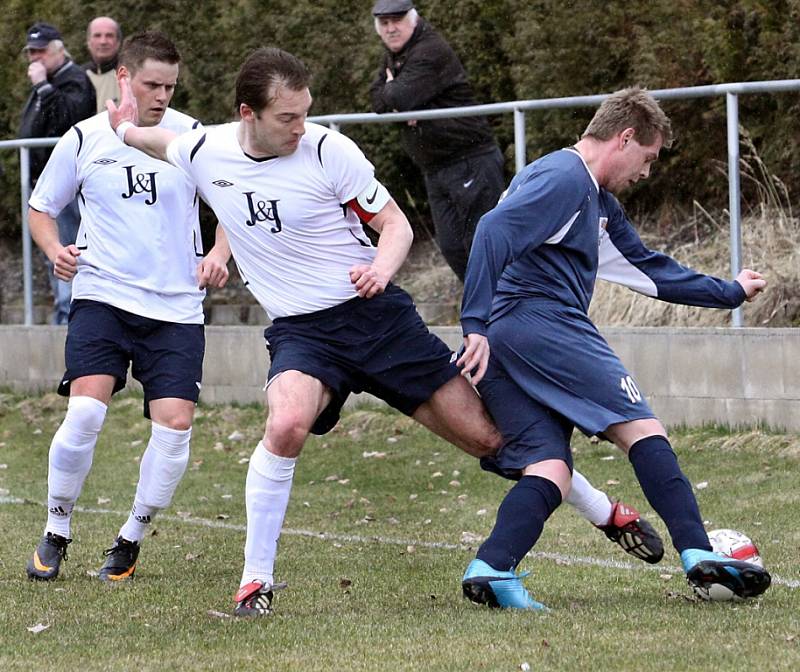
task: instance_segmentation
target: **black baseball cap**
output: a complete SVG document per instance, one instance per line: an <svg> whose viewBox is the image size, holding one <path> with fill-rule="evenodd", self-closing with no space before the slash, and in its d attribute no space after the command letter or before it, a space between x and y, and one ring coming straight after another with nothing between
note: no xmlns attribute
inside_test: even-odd
<svg viewBox="0 0 800 672"><path fill-rule="evenodd" d="M58 29L51 25L43 22L37 22L27 30L25 49L31 48L40 49L47 47L50 42L54 40L61 40L62 36Z"/></svg>
<svg viewBox="0 0 800 672"><path fill-rule="evenodd" d="M414 8L413 0L377 0L372 11L373 16L398 16L406 14L409 11Z"/></svg>

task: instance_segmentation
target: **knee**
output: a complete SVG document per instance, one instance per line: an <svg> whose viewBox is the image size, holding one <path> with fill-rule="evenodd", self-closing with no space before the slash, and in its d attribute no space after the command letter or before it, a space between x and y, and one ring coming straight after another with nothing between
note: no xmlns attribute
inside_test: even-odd
<svg viewBox="0 0 800 672"><path fill-rule="evenodd" d="M291 412L271 412L267 421L263 442L265 446L269 446L270 451L279 456L286 457L296 457L300 452L310 429L303 420L301 415Z"/></svg>
<svg viewBox="0 0 800 672"><path fill-rule="evenodd" d="M103 425L108 405L92 397L86 396L74 396L69 400L67 413L61 427L65 431L87 438L96 436L100 431Z"/></svg>
<svg viewBox="0 0 800 672"><path fill-rule="evenodd" d="M193 421L194 410L193 406L188 408L177 408L165 414L158 413L157 424L168 429L176 431L185 431L191 429Z"/></svg>

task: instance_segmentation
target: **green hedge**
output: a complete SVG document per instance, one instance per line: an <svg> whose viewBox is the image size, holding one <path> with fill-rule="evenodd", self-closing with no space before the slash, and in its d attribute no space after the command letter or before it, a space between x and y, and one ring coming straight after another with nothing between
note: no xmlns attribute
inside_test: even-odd
<svg viewBox="0 0 800 672"><path fill-rule="evenodd" d="M608 3L591 0L418 0L418 9L449 39L462 58L482 102L592 94L638 84L654 89L748 80L796 78L800 59L800 9L797 2L655 0ZM252 48L267 44L280 46L301 56L315 72L313 113L368 111L367 89L377 66L381 46L372 26L371 0L231 0L221 3L176 0L166 3L136 1L114 5L104 2L67 3L54 0L1 0L0 41L0 138L15 138L21 109L28 92L25 58L21 53L26 27L39 18L57 24L77 61L85 61L85 27L93 16L111 13L128 33L147 28L163 29L176 40L186 61L173 104L206 122L222 122L231 117L233 80L239 63ZM679 212L696 200L716 212L727 207L725 101L718 98L664 103L677 129L678 144L664 155L647 186L641 185L625 200L632 211ZM768 166L795 192L800 173L800 96L796 93L740 97L740 118ZM382 126L344 127L376 164L379 175L419 227L425 228L428 210L420 175L399 148L395 128ZM588 121L591 109L528 113L528 158L574 142ZM0 154L5 173L0 179L0 233L15 235L19 225L17 158L12 152ZM510 114L492 120L508 160L509 176L513 165L513 129Z"/></svg>

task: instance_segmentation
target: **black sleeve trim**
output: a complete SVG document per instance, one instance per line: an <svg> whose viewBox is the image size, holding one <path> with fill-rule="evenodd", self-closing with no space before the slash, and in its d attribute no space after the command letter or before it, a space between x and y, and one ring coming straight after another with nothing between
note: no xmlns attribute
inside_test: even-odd
<svg viewBox="0 0 800 672"><path fill-rule="evenodd" d="M78 149L75 156L79 155L82 148L83 140L83 135L81 131L77 126L73 126L73 128L78 136L79 144Z"/></svg>
<svg viewBox="0 0 800 672"><path fill-rule="evenodd" d="M194 157L198 150L199 150L206 140L206 134L204 133L203 135L191 151L190 154L190 163Z"/></svg>
<svg viewBox="0 0 800 672"><path fill-rule="evenodd" d="M323 163L321 151L322 151L322 145L325 140L328 136L328 134L325 134L320 140L318 144L317 150L318 154L318 158L321 165L325 165Z"/></svg>
<svg viewBox="0 0 800 672"><path fill-rule="evenodd" d="M200 121L196 119L192 126L192 130L196 129L200 124Z"/></svg>

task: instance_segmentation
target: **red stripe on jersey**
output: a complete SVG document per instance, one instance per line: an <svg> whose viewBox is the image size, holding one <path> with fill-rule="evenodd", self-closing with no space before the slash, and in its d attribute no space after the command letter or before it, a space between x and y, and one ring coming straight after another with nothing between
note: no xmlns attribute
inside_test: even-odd
<svg viewBox="0 0 800 672"><path fill-rule="evenodd" d="M363 223L369 223L376 213L372 213L367 211L361 207L356 198L353 198L345 204L352 209Z"/></svg>

